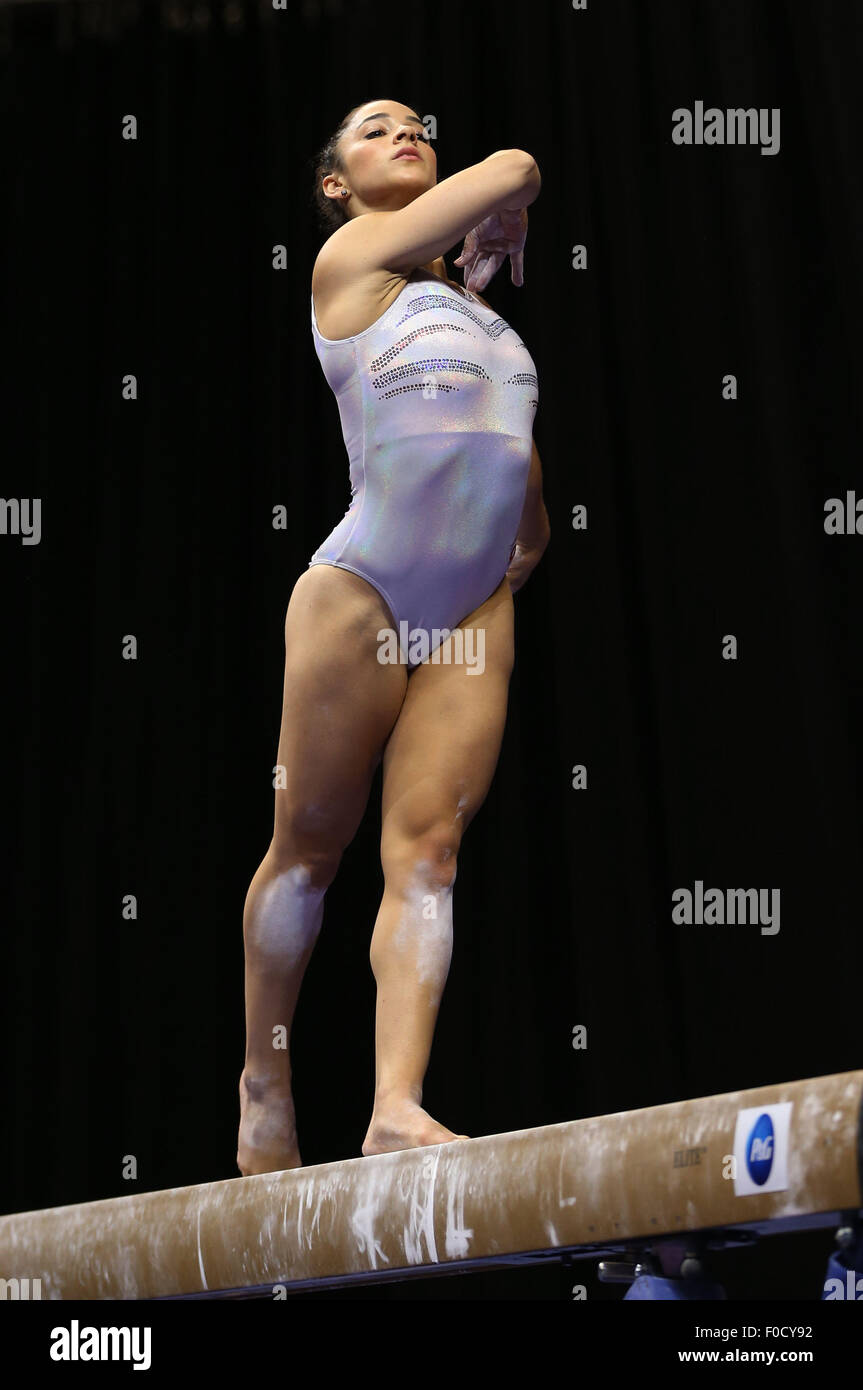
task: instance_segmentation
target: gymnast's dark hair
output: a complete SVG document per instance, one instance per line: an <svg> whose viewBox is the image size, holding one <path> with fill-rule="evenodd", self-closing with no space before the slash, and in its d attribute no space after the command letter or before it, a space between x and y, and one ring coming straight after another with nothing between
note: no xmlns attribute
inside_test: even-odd
<svg viewBox="0 0 863 1390"><path fill-rule="evenodd" d="M328 198L321 187L324 176L334 173L344 174L345 170L339 151L339 142L356 112L366 103L362 102L350 109L343 118L337 129L320 149L311 161L314 172L312 199L319 231L328 236L349 220L347 210L341 198L336 199Z"/></svg>

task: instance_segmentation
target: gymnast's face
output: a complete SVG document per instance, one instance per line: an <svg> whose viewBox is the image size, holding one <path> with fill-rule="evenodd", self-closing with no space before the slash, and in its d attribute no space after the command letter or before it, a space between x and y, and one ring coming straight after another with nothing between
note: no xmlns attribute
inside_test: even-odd
<svg viewBox="0 0 863 1390"><path fill-rule="evenodd" d="M340 140L339 149L344 169L338 188L334 185L326 190L340 201L340 186L350 189L347 212L352 218L368 211L393 210L403 207L436 183L436 154L428 139L422 122L412 109L396 102L376 100L357 108Z"/></svg>

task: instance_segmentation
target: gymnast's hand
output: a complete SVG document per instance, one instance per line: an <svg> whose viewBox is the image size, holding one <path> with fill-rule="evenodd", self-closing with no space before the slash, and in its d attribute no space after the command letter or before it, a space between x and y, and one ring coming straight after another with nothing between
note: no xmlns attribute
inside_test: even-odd
<svg viewBox="0 0 863 1390"><path fill-rule="evenodd" d="M467 233L462 251L453 264L465 266L465 289L480 293L488 284L503 262L506 256L510 256L512 284L519 287L523 285L523 259L528 220L526 208L499 211L489 216Z"/></svg>
<svg viewBox="0 0 863 1390"><path fill-rule="evenodd" d="M516 592L522 587L541 558L545 548L545 544L529 545L517 541L513 547L508 568L505 576L509 582L511 592Z"/></svg>

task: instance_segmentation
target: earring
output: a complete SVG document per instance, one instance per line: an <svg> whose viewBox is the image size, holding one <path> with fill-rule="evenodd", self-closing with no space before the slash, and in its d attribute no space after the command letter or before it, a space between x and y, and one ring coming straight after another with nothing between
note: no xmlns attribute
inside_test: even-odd
<svg viewBox="0 0 863 1390"><path fill-rule="evenodd" d="M342 188L341 192L341 196L343 197L348 196L348 190Z"/></svg>

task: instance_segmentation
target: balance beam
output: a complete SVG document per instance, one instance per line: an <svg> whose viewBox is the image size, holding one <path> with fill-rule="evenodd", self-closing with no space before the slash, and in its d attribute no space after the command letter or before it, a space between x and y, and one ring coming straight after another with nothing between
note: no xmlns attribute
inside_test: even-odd
<svg viewBox="0 0 863 1390"><path fill-rule="evenodd" d="M0 1280L40 1280L43 1299L134 1299L253 1296L283 1285L287 1291L529 1263L644 1247L695 1232L767 1234L837 1224L863 1204L862 1070L375 1156L0 1217Z"/></svg>

